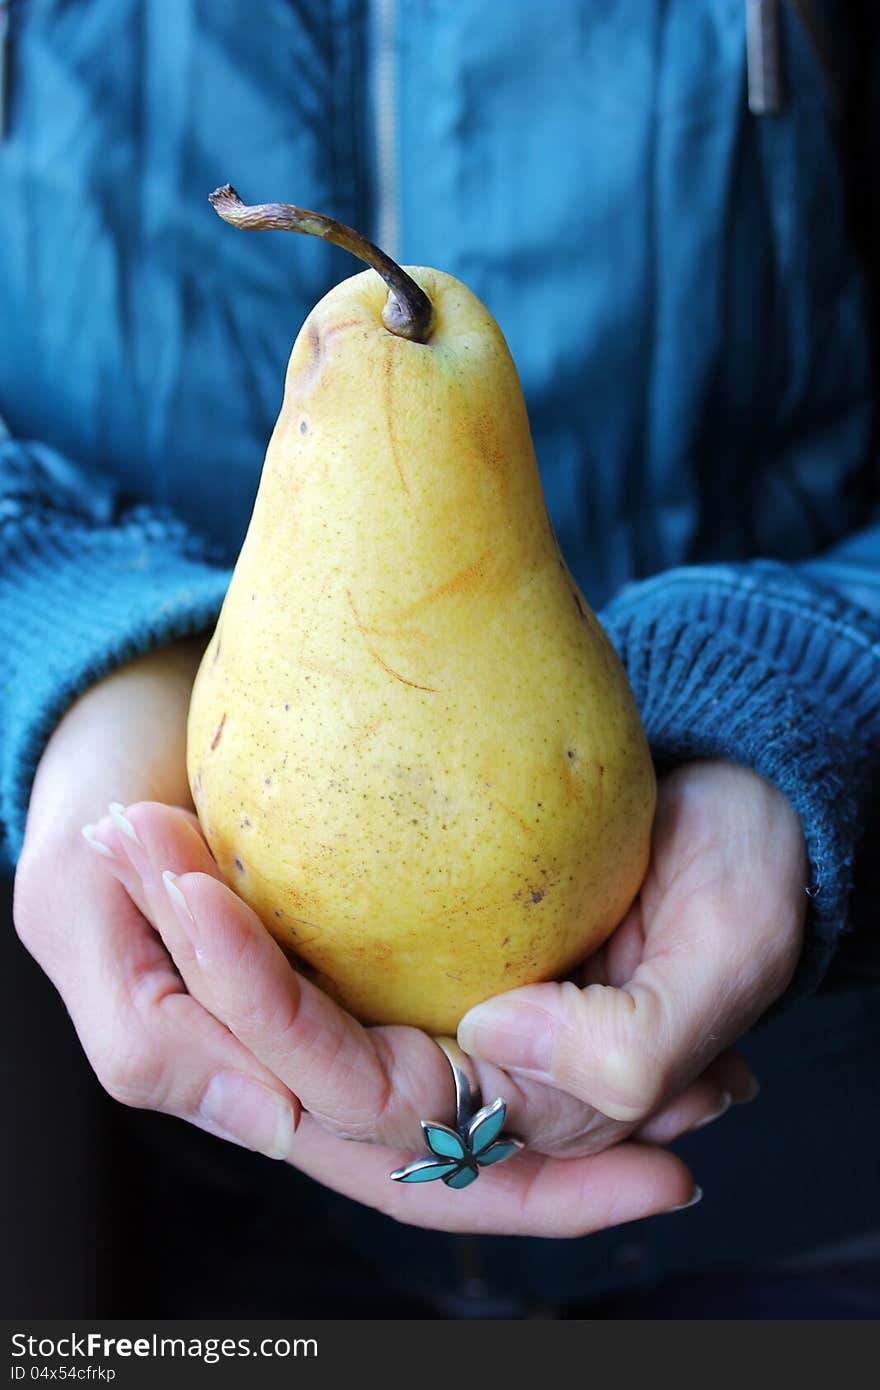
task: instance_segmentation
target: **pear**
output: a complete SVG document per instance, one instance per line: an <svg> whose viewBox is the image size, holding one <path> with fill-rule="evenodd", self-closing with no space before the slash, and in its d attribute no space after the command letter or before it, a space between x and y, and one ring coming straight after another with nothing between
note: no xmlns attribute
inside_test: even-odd
<svg viewBox="0 0 880 1390"><path fill-rule="evenodd" d="M636 897L646 869L656 790L651 756L626 674L561 556L548 516L517 371L494 317L461 282L435 269L397 266L353 231L283 203L247 208L229 186L210 197L217 211L234 226L308 231L347 246L374 267L335 286L307 317L289 358L282 410L270 440L250 526L192 694L188 728L188 767L193 799L206 837L223 875L306 972L363 1022L411 1024L433 1033L454 1034L462 1014L477 1002L521 984L566 975L608 937Z"/></svg>

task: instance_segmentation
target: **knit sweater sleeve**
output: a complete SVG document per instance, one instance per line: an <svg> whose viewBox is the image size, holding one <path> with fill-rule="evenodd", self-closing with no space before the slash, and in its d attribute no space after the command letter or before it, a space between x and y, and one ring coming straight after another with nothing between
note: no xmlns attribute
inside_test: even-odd
<svg viewBox="0 0 880 1390"><path fill-rule="evenodd" d="M78 694L117 666L150 649L210 626L219 610L229 577L203 542L173 517L153 508L126 509L113 482L80 472L70 461L39 442L16 440L0 429L0 868L12 869L20 851L30 793L37 762L54 727Z"/></svg>
<svg viewBox="0 0 880 1390"><path fill-rule="evenodd" d="M628 672L657 765L661 771L695 758L720 757L751 768L781 789L801 818L810 860L809 906L805 945L791 993L806 992L820 984L845 934L851 930L850 905L856 859L870 805L880 779L880 617L852 602L822 574L762 560L737 564L680 568L626 587L599 616Z"/></svg>

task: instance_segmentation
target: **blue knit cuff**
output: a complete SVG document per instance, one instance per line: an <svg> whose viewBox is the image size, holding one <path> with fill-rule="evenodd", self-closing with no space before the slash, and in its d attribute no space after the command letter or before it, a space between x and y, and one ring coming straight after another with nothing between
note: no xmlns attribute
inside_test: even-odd
<svg viewBox="0 0 880 1390"><path fill-rule="evenodd" d="M71 517L32 515L2 527L0 559L0 865L12 868L20 852L29 798L37 763L52 731L77 696L111 670L146 651L209 628L217 617L231 574L209 562L204 548L177 521L139 510L115 527L86 527Z"/></svg>
<svg viewBox="0 0 880 1390"><path fill-rule="evenodd" d="M880 770L880 635L869 617L778 565L759 564L681 569L627 588L600 616L627 670L657 765L662 771L695 758L719 757L753 769L784 792L802 821L811 866L810 899L804 950L789 994L810 991L821 981L846 930L857 849L870 796Z"/></svg>

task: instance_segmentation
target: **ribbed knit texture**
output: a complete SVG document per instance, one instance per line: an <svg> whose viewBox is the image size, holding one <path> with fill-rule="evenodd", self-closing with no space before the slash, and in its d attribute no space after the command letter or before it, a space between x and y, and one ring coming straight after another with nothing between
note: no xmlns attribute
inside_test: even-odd
<svg viewBox="0 0 880 1390"><path fill-rule="evenodd" d="M880 771L880 630L875 620L779 564L756 562L733 566L680 569L627 588L600 616L628 671L656 762L662 770L699 757L721 757L755 770L785 793L802 821L811 866L810 897L804 952L788 995L805 992L819 983L848 924L848 912L857 848Z"/></svg>
<svg viewBox="0 0 880 1390"><path fill-rule="evenodd" d="M25 516L0 516L0 783L0 859L11 868L20 852L32 782L38 761L53 729L77 695L115 668L143 652L209 627L217 616L230 574L209 562L204 547L176 521L139 509L117 525L87 526L78 516L48 514L39 508Z"/></svg>

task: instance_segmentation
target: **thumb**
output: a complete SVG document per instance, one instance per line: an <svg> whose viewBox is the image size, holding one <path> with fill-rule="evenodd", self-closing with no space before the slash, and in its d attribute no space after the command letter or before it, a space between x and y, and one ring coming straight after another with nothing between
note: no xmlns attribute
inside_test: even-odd
<svg viewBox="0 0 880 1390"><path fill-rule="evenodd" d="M641 1122L673 1091L698 1074L725 1043L707 1024L707 1000L691 974L685 981L669 970L659 972L644 962L623 989L595 983L582 990L570 982L529 985L490 1000L469 1011L459 1024L458 1041L465 1051L497 1066L563 1090L615 1120L627 1123Z"/></svg>

